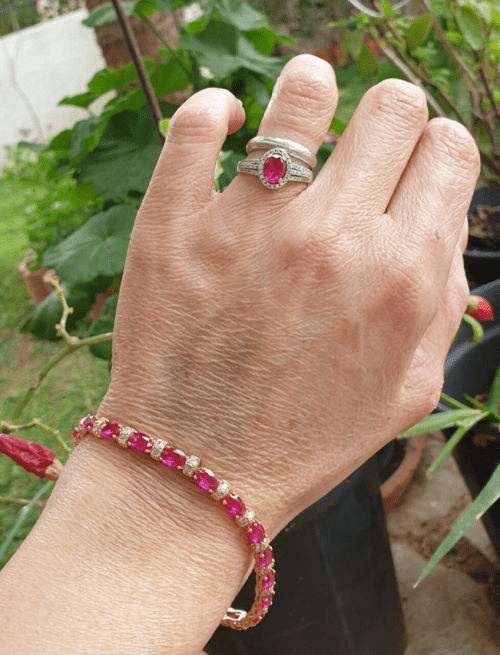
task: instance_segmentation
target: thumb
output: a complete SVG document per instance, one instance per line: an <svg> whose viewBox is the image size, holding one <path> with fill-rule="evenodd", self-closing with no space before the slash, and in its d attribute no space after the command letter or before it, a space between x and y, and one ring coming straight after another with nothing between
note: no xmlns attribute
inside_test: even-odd
<svg viewBox="0 0 500 655"><path fill-rule="evenodd" d="M207 88L193 95L176 111L169 124L165 143L149 186L146 199L167 203L172 210L177 206L184 209L188 206L190 212L200 210L210 199L214 191L214 174L217 158L227 135L239 129L244 121L245 115L241 102L227 90L212 88Z"/></svg>

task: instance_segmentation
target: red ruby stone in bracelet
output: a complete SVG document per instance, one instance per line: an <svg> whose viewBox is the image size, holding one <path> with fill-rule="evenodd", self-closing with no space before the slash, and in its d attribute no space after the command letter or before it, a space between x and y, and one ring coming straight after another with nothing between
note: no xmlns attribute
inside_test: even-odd
<svg viewBox="0 0 500 655"><path fill-rule="evenodd" d="M117 442L122 448L130 448L148 455L168 468L179 470L224 507L247 536L254 559L254 567L256 575L255 599L251 609L247 612L230 607L220 624L239 630L245 630L258 624L266 614L273 600L275 583L275 576L273 552L263 526L256 520L254 512L246 507L242 499L231 491L229 483L219 478L209 469L202 466L200 458L195 455L188 455L171 445L164 439L150 437L129 427L124 427L117 422L101 417L89 415L80 421L79 425L73 431L72 435L76 446L87 434Z"/></svg>

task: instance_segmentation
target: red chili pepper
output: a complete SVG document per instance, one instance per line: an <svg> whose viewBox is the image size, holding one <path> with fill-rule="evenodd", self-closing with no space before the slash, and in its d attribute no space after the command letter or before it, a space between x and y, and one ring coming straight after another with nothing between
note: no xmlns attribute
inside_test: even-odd
<svg viewBox="0 0 500 655"><path fill-rule="evenodd" d="M11 435L0 434L0 452L6 455L27 471L34 474L43 479L57 480L62 467L62 465L53 452L45 445L33 442Z"/></svg>
<svg viewBox="0 0 500 655"><path fill-rule="evenodd" d="M490 303L483 297L475 295L470 295L466 312L466 313L481 322L494 320L493 311Z"/></svg>

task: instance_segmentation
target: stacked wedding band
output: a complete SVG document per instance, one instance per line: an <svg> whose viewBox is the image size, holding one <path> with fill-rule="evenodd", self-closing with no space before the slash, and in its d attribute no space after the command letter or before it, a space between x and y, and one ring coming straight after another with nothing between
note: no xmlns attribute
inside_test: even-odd
<svg viewBox="0 0 500 655"><path fill-rule="evenodd" d="M282 187L290 181L301 182L309 184L313 181L313 171L317 163L316 157L306 148L290 140L272 137L260 136L250 140L247 145L247 153L249 154L257 150L267 149L260 158L241 160L236 167L238 172L258 176L262 184L269 189L277 189ZM308 166L304 166L292 162L291 156L301 161Z"/></svg>

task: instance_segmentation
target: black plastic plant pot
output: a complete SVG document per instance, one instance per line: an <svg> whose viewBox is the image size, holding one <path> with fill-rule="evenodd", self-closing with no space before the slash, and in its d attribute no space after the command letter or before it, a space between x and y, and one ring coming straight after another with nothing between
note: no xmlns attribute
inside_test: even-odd
<svg viewBox="0 0 500 655"><path fill-rule="evenodd" d="M405 648L404 622L381 499L378 465L374 456L325 497L303 512L273 540L276 563L276 595L268 614L257 627L242 632L219 627L205 648L210 655L403 655ZM251 607L254 595L254 579L252 574L233 605L237 607Z"/></svg>
<svg viewBox="0 0 500 655"><path fill-rule="evenodd" d="M475 289L474 292L486 298L492 306L495 318L494 322L482 323L485 330L484 338L477 344L468 344L472 333L468 324L462 331L455 345L450 351L445 364L445 377L443 391L448 395L467 404L464 398L464 392L472 397L488 392L500 362L500 280L491 283ZM453 454L466 484L473 498L477 496L488 481L500 461L500 435L499 430L485 423L479 423L470 430L453 450ZM500 560L500 504L498 500L483 516L483 523ZM453 435L454 429L443 430L446 439ZM440 402L437 409L443 411L450 408Z"/></svg>
<svg viewBox="0 0 500 655"><path fill-rule="evenodd" d="M467 249L464 253L464 262L467 279L477 285L485 284L500 278L500 251L491 251L471 249ZM489 206L493 207L500 206L500 187L493 185L487 185L477 189L474 193L469 209L469 214L474 213L479 205Z"/></svg>

